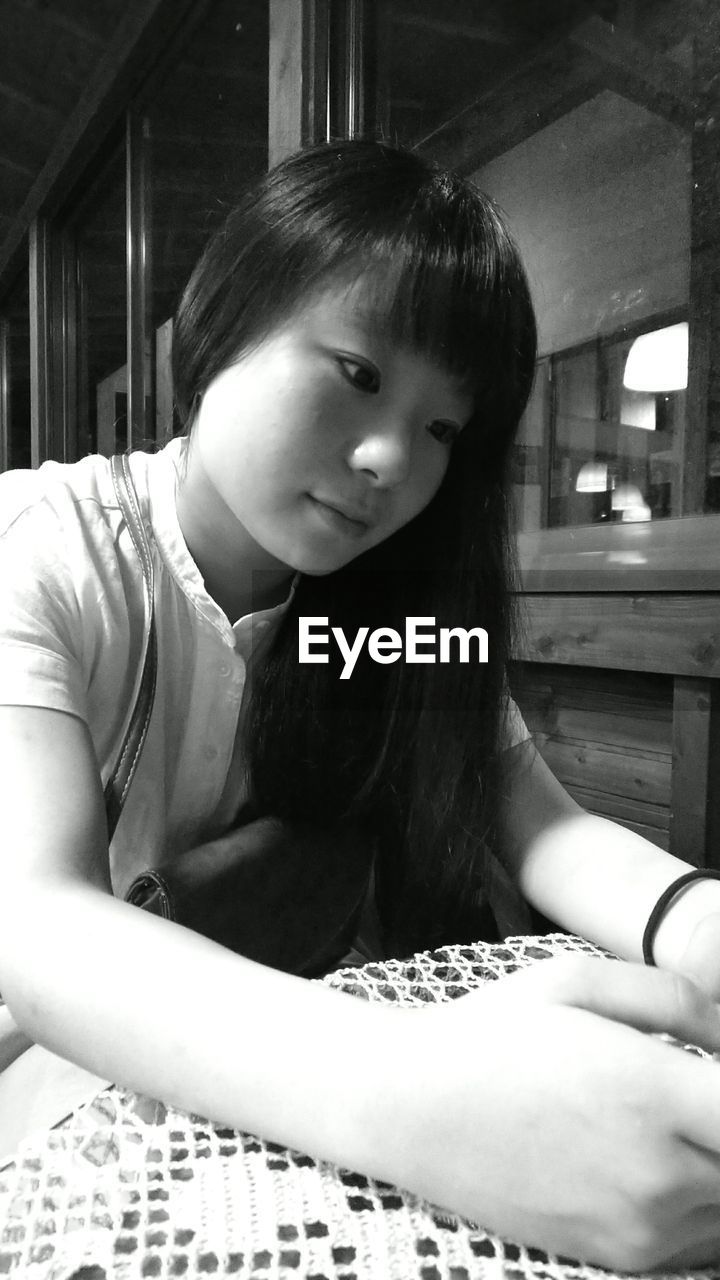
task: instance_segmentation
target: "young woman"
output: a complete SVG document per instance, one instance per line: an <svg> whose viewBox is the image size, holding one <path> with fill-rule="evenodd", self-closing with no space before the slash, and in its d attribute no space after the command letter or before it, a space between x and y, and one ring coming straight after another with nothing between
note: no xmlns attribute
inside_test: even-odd
<svg viewBox="0 0 720 1280"><path fill-rule="evenodd" d="M121 900L136 872L191 849L205 857L242 839L242 810L321 825L351 823L373 841L379 925L391 953L474 936L489 925L483 897L487 849L499 852L530 903L559 924L638 961L644 925L657 898L687 867L627 831L582 812L545 768L505 688L510 635L505 463L532 381L536 333L523 267L496 209L469 185L382 143L355 141L306 152L280 166L243 201L203 256L178 311L174 343L176 397L187 431L157 455L133 454L130 463L155 562L158 682L150 734L110 849L102 794L128 715L142 638L143 579L102 457L2 477L0 741L0 986L20 1033L93 1072L182 1107L401 1184L513 1238L620 1267L700 1263L720 1253L720 1078L713 1067L641 1032L664 1031L720 1051L720 885L700 881L672 900L654 939L655 970L630 963L547 963L449 1006L413 1012L368 1005L257 963ZM321 617L352 639L360 627L403 631L406 617L488 632L488 663L385 662L366 654L343 681L340 662L300 662L298 620Z"/></svg>

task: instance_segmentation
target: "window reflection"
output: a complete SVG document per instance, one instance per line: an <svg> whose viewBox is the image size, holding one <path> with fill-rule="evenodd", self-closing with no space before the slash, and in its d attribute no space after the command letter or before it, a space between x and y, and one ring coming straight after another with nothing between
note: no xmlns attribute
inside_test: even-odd
<svg viewBox="0 0 720 1280"><path fill-rule="evenodd" d="M548 363L554 391L545 423L552 443L553 460L549 491L548 526L604 522L631 522L673 515L673 490L677 496L678 447L683 437L686 415L686 387L670 388L677 376L668 376L668 359L661 368L639 367L636 357L654 351L655 338L685 325L681 324L648 330L633 336L613 337L551 356ZM642 382L647 389L626 386L628 367L631 379Z"/></svg>
<svg viewBox="0 0 720 1280"><path fill-rule="evenodd" d="M8 467L31 467L30 433L31 407L30 372L29 285L27 267L4 299L0 318L6 327L5 352L7 367L5 374L5 405L7 440L7 455L6 462Z"/></svg>
<svg viewBox="0 0 720 1280"><path fill-rule="evenodd" d="M127 313L125 189L125 155L123 141L119 140L112 154L96 177L82 202L67 215L64 228L66 246L72 246L76 286L77 323L76 354L77 422L71 425L77 430L77 457L95 451L107 455L123 451L127 444Z"/></svg>
<svg viewBox="0 0 720 1280"><path fill-rule="evenodd" d="M720 419L716 422L712 385L716 343L712 275L719 236L715 196L718 161L715 125L718 24L705 0L691 7L674 0L597 1L559 0L538 6L530 0L490 0L481 7L470 0L424 1L413 6L382 0L378 6L378 118L387 133L473 178L506 212L525 258L538 314L541 352L536 385L516 446L512 480L521 530L592 523L624 523L720 510ZM667 342L670 330L684 347L684 358ZM684 377L669 368L680 359Z"/></svg>
<svg viewBox="0 0 720 1280"><path fill-rule="evenodd" d="M148 434L163 443L180 424L174 420L170 363L172 318L182 291L206 241L244 189L268 167L268 0L215 0L194 29L186 47L159 82L153 82L144 108L145 128L148 236L152 244L148 289L146 392L148 404L155 407L154 420L147 423Z"/></svg>

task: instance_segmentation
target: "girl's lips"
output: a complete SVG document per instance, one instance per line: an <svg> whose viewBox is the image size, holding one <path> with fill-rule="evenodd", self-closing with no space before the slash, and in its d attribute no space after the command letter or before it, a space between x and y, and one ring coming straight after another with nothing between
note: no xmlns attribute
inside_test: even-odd
<svg viewBox="0 0 720 1280"><path fill-rule="evenodd" d="M315 511L326 524L333 529L349 536L359 538L366 534L370 526L368 521L356 518L346 514L341 510L311 495L308 495Z"/></svg>

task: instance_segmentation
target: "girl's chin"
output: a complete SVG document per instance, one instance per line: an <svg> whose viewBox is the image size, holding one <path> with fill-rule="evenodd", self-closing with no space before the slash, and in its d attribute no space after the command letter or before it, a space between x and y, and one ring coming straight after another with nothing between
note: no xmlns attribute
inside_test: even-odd
<svg viewBox="0 0 720 1280"><path fill-rule="evenodd" d="M288 562L292 565L293 570L309 576L323 576L328 575L346 566L360 554L360 548L353 554L346 551L342 554L337 550L333 553L328 551L320 552L316 549L295 547Z"/></svg>
<svg viewBox="0 0 720 1280"><path fill-rule="evenodd" d="M346 566L354 557L341 558L337 557L332 560L321 561L318 557L309 557L305 558L298 556L294 558L293 569L307 576L326 576Z"/></svg>
<svg viewBox="0 0 720 1280"><path fill-rule="evenodd" d="M366 539L344 539L328 536L325 530L321 530L318 537L315 530L308 531L301 528L295 538L290 530L280 539L271 535L277 531L269 531L268 539L263 539L263 530L257 530L254 535L257 545L263 548L265 555L279 565L286 565L290 570L312 576L328 575L344 567L368 549Z"/></svg>

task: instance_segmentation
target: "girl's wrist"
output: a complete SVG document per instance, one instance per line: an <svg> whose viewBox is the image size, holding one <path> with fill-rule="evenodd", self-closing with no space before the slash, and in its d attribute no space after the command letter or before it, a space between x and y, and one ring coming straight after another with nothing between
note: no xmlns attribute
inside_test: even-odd
<svg viewBox="0 0 720 1280"><path fill-rule="evenodd" d="M705 917L720 912L720 880L696 880L680 890L668 905L658 925L653 942L653 956L657 967L675 971L679 969L681 960L695 928Z"/></svg>
<svg viewBox="0 0 720 1280"><path fill-rule="evenodd" d="M350 1052L351 1061L343 1073L344 1108L340 1122L344 1129L342 1145L346 1152L342 1161L361 1173L400 1185L408 1185L408 1172L414 1165L414 1149L422 1127L422 1118L427 1101L416 1085L423 1075L417 1063L419 1020L426 1010L379 1006L372 1011L380 1016L367 1020L365 1041Z"/></svg>

